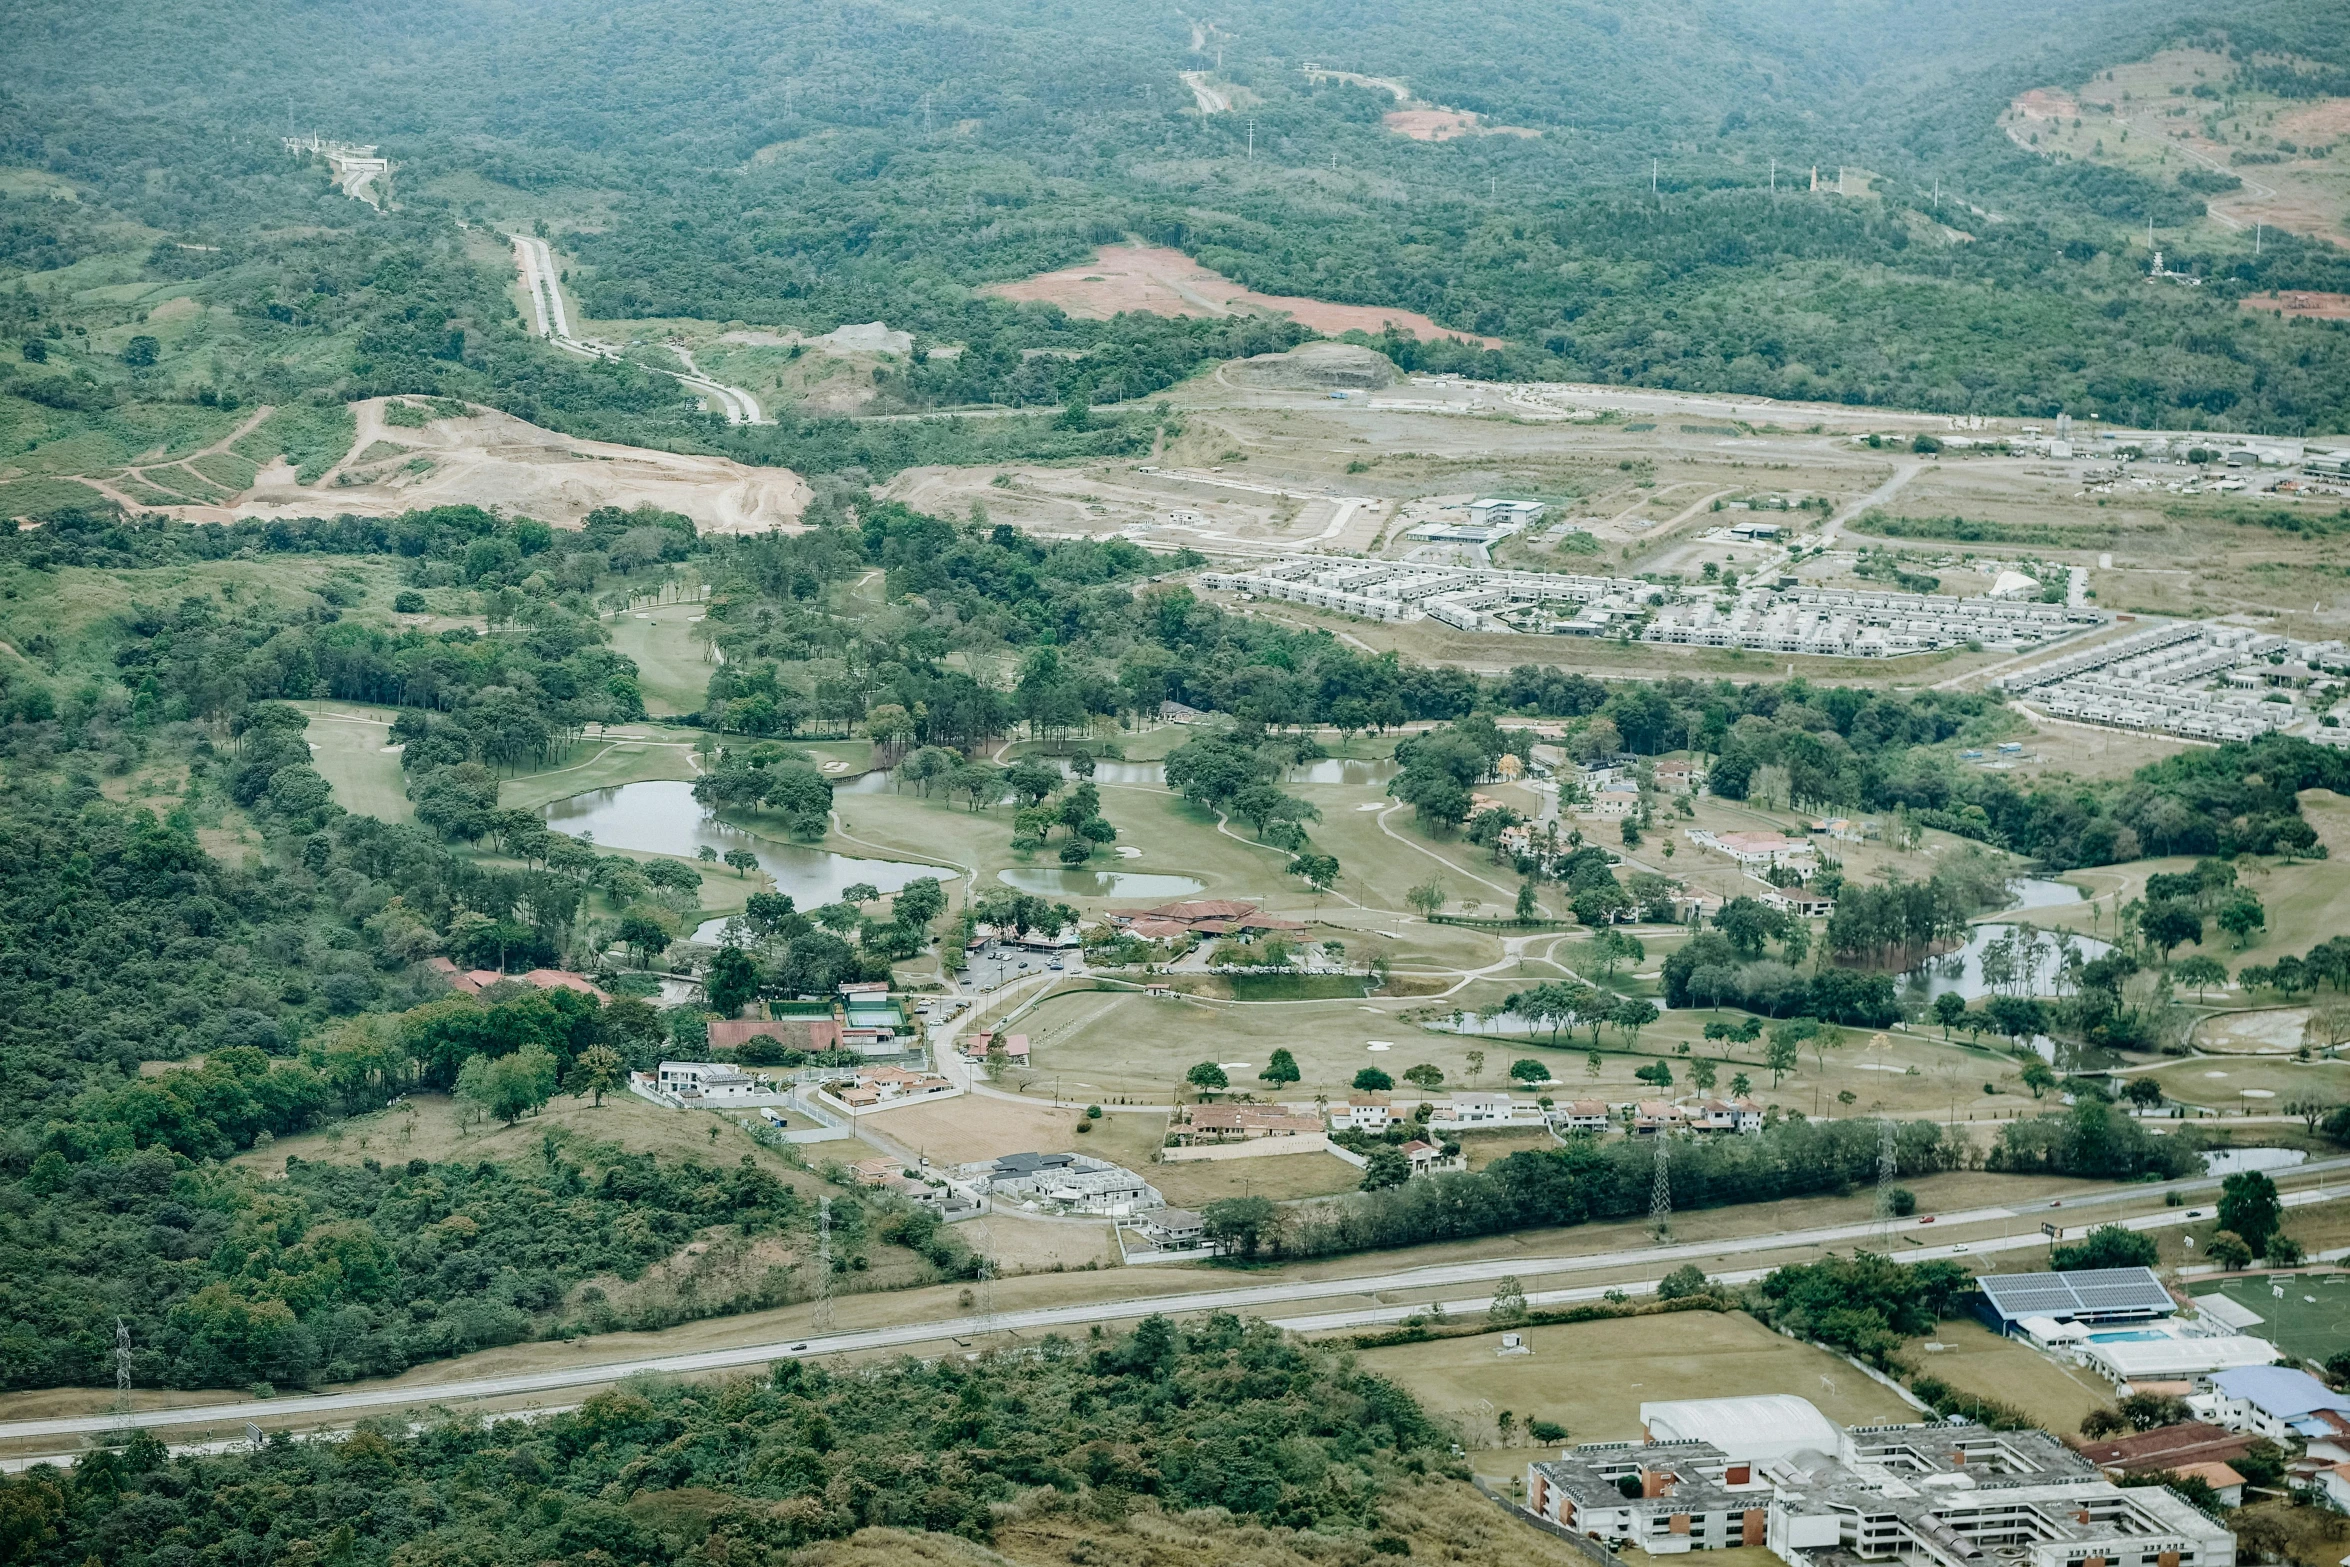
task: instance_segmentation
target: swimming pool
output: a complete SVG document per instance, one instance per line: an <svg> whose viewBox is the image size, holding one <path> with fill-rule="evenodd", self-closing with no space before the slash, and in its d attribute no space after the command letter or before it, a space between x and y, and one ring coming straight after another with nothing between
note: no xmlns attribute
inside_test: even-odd
<svg viewBox="0 0 2350 1567"><path fill-rule="evenodd" d="M2096 1343L2129 1342L2145 1342L2165 1340L2174 1336L2163 1332L2143 1330L2095 1333L2089 1335L2088 1341Z"/></svg>

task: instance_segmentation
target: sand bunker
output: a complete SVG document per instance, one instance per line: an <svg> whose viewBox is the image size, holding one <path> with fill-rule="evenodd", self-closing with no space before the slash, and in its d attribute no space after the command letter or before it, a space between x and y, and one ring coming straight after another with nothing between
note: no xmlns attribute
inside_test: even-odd
<svg viewBox="0 0 2350 1567"><path fill-rule="evenodd" d="M2199 1049L2216 1054L2270 1054L2291 1053L2299 1047L2310 1010L2306 1006L2230 1013L2212 1017L2197 1030L2192 1041Z"/></svg>
<svg viewBox="0 0 2350 1567"><path fill-rule="evenodd" d="M1304 298L1261 295L1207 268L1178 251L1165 247L1103 246L1090 263L1013 282L988 286L986 292L1008 299L1055 303L1070 315L1086 319L1107 319L1125 310L1158 314L1219 317L1256 312L1286 315L1318 331L1333 334L1349 330L1378 333L1390 324L1423 339L1457 337L1489 347L1503 346L1500 340L1443 327L1421 314L1399 309L1338 304Z"/></svg>
<svg viewBox="0 0 2350 1567"><path fill-rule="evenodd" d="M223 506L162 508L193 522L249 517L360 515L383 516L444 504L474 504L573 528L597 507L652 505L685 514L707 533L755 533L796 522L812 496L800 476L785 468L755 468L717 457L678 454L563 436L498 412L477 409L470 417L433 420L422 428L386 427L380 399L353 405L358 430L350 455L316 485L297 486L282 462L262 471L253 487ZM356 460L386 439L410 450L388 465ZM357 483L336 483L345 473Z"/></svg>
<svg viewBox="0 0 2350 1567"><path fill-rule="evenodd" d="M2350 294L2290 291L2249 295L2241 301L2243 308L2278 312L2283 315L2321 319L2350 319Z"/></svg>

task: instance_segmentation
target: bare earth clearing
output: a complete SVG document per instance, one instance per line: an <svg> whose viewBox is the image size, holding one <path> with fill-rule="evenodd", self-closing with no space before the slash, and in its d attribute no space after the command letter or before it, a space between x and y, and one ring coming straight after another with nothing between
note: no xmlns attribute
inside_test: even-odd
<svg viewBox="0 0 2350 1567"><path fill-rule="evenodd" d="M421 427L391 426L384 417L385 398L352 404L358 427L350 452L315 485L299 485L283 462L262 470L251 487L218 504L147 508L195 522L344 513L381 517L439 505L474 504L574 528L596 507L653 505L687 515L705 532L750 534L797 522L811 495L802 478L791 470L753 468L722 458L682 454L568 437L496 411L477 410L465 418L436 418Z"/></svg>
<svg viewBox="0 0 2350 1567"><path fill-rule="evenodd" d="M1318 331L1333 334L1355 329L1375 334L1391 324L1426 339L1458 337L1493 348L1501 342L1445 327L1418 313L1392 308L1339 304L1305 298L1261 295L1215 272L1170 247L1102 246L1091 263L987 288L986 292L1008 299L1051 302L1080 319L1107 319L1125 311L1146 311L1154 314L1222 317L1256 312L1286 315Z"/></svg>
<svg viewBox="0 0 2350 1567"><path fill-rule="evenodd" d="M1486 124L1475 112L1439 108L1415 107L1388 112L1382 116L1382 123L1390 130L1416 141L1443 141L1466 135L1497 134L1533 138L1541 133L1530 128Z"/></svg>
<svg viewBox="0 0 2350 1567"><path fill-rule="evenodd" d="M2266 293L2247 296L2242 302L2243 309L2270 310L2289 316L2319 319L2350 319L2350 294L2295 291L2288 293Z"/></svg>

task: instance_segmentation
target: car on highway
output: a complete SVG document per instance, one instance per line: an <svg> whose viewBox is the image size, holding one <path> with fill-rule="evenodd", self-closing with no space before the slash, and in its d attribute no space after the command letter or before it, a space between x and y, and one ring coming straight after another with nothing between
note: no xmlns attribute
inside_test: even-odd
<svg viewBox="0 0 2350 1567"><path fill-rule="evenodd" d="M2184 1217L2190 1220L2201 1219L2204 1215L2202 1210L2189 1210Z"/></svg>
<svg viewBox="0 0 2350 1567"><path fill-rule="evenodd" d="M794 1352L804 1351L809 1347L805 1341L789 1345L789 1351Z"/></svg>
<svg viewBox="0 0 2350 1567"><path fill-rule="evenodd" d="M1936 1216L1932 1215L1926 1215L1918 1218L1917 1223L1921 1225L1931 1224L1936 1222Z"/></svg>

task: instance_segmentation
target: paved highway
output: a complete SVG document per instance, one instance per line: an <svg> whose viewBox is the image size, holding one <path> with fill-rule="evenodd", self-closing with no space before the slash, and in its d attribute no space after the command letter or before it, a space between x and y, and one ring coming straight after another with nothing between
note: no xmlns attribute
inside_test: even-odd
<svg viewBox="0 0 2350 1567"><path fill-rule="evenodd" d="M670 1355L656 1355L432 1384L349 1388L311 1395L132 1413L129 1424L161 1428L302 1415L350 1418L366 1411L542 1393L612 1382L634 1374L694 1375L764 1364L783 1358L899 1348L992 1331L1045 1332L1129 1320L1156 1313L1194 1315L1217 1310L1256 1314L1293 1302L1488 1284L1500 1279L1652 1267L1660 1273L1686 1262L1706 1264L1728 1256L1871 1241L1884 1233L1872 1222L1585 1254L1484 1259L1347 1277L1283 1280L1242 1287L1013 1310L986 1318L966 1316ZM2072 1214L2177 1190L2188 1196L2218 1190L2220 1178L2204 1177L2174 1182L2125 1185L2058 1199L1934 1216L1931 1233L1949 1233L1949 1227L2025 1219L2033 1226L2023 1234L1923 1247L1898 1253L1902 1261L2027 1249L2044 1244L2036 1227L2054 1211ZM121 1416L102 1414L0 1423L0 1440L91 1435L121 1428ZM1425 1305L1382 1305L1317 1315L1273 1318L1278 1325L1303 1330L1375 1325L1398 1320ZM1611 1288L1633 1293L1653 1287L1653 1282L1600 1284L1530 1294L1529 1302L1542 1304L1597 1298ZM2185 1225L2193 1208L2183 1205L2124 1221L2133 1230ZM2350 1169L2350 1157L2311 1162L2286 1173L2296 1177ZM2291 1207L2350 1195L2326 1192L2320 1188L2285 1194ZM1489 1292L1446 1303L1446 1311L1483 1309ZM1897 1221L1896 1233L1915 1239L1929 1227L1914 1219ZM1758 1276L1759 1272L1720 1275L1735 1282Z"/></svg>

